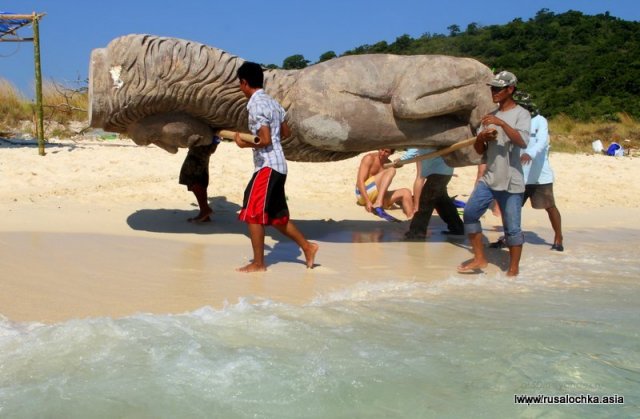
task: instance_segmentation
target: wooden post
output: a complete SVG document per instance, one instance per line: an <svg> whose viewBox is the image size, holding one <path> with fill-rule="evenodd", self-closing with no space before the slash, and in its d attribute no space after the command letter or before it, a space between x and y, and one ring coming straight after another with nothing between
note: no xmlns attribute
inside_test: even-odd
<svg viewBox="0 0 640 419"><path fill-rule="evenodd" d="M41 68L40 53L39 30L39 16L34 12L32 16L33 30L34 55L35 71L35 84L36 102L37 124L36 130L38 142L39 155L44 156L45 154L45 149L43 115L42 90L42 81Z"/></svg>

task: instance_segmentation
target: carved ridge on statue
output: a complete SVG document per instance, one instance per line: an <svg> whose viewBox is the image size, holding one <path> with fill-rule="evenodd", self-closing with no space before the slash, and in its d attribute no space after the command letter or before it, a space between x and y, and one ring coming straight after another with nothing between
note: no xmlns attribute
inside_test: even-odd
<svg viewBox="0 0 640 419"><path fill-rule="evenodd" d="M299 70L265 70L265 90L285 107L293 135L282 142L286 157L291 160L308 161L331 161L351 157L363 152L380 148L427 147L444 147L473 136L482 116L494 107L486 84L493 76L487 67L473 59L433 55L401 56L379 54L347 56L333 59ZM199 141L206 142L208 133L224 129L247 132L246 99L240 90L236 77L236 70L245 60L222 50L192 41L148 35L125 35L110 42L106 48L94 50L91 55L89 89L91 126L128 134L138 144L155 144L171 152ZM453 166L476 164L479 156L466 148L446 157L448 163Z"/></svg>

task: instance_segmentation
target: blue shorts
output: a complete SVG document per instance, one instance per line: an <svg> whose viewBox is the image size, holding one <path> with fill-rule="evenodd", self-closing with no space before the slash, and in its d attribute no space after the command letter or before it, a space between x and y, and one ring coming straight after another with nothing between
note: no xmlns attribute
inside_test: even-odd
<svg viewBox="0 0 640 419"><path fill-rule="evenodd" d="M501 210L506 243L507 246L518 246L524 244L524 235L521 229L521 212L524 193L512 193L505 191L497 191L490 189L483 181L479 181L476 186L465 206L463 218L465 231L466 234L483 232L480 220L493 201L497 200Z"/></svg>

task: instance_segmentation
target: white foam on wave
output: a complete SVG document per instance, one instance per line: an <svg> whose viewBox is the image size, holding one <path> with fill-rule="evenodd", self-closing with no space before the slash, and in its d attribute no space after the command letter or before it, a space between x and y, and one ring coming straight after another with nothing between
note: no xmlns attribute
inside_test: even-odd
<svg viewBox="0 0 640 419"><path fill-rule="evenodd" d="M0 315L0 338L6 337L17 336L21 334L28 333L38 328L46 326L42 323L38 322L14 322L10 320L1 314Z"/></svg>

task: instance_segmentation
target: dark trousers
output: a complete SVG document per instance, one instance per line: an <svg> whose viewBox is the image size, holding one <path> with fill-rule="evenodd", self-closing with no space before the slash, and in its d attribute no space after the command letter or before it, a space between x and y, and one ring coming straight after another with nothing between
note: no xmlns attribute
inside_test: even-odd
<svg viewBox="0 0 640 419"><path fill-rule="evenodd" d="M416 235L426 235L427 229L434 208L447 225L450 232L456 234L463 234L464 230L464 225L452 200L448 194L447 186L453 176L450 175L433 174L428 176L422 190L419 203L419 209L414 215L411 222L409 232Z"/></svg>

